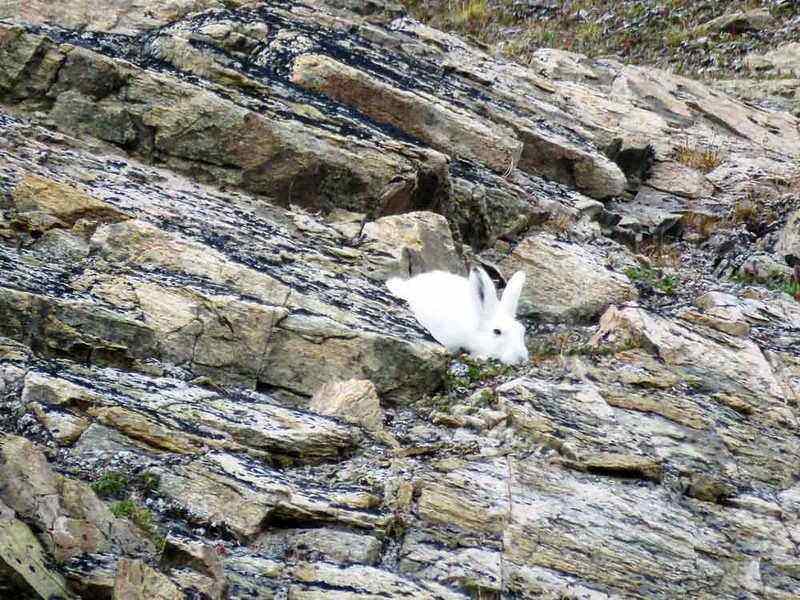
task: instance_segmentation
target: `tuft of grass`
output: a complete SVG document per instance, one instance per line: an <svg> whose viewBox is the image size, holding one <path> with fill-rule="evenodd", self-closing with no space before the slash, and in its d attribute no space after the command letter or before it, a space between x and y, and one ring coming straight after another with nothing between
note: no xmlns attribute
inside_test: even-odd
<svg viewBox="0 0 800 600"><path fill-rule="evenodd" d="M143 493L148 494L156 489L160 482L158 476L150 473L144 472L130 478L126 474L115 471L110 471L105 473L90 486L101 497L119 499L108 507L111 512L116 518L125 518L131 521L153 541L157 548L159 553L163 551L165 540L160 534L152 512L141 505L128 495L133 494L135 498Z"/></svg>
<svg viewBox="0 0 800 600"><path fill-rule="evenodd" d="M104 473L95 481L90 485L98 496L105 498L121 498L128 495L130 488L135 488L146 494L150 493L156 489L160 483L157 475L145 472L129 477L126 473L111 470Z"/></svg>
<svg viewBox="0 0 800 600"><path fill-rule="evenodd" d="M772 224L780 217L775 207L770 205L761 197L757 195L754 191L750 190L736 201L731 210L728 217L730 224L735 226L742 225L749 231L760 237L768 232Z"/></svg>
<svg viewBox="0 0 800 600"><path fill-rule="evenodd" d="M628 278L634 281L643 283L667 295L673 295L677 292L678 279L674 276L665 274L659 270L646 266L634 268L629 268L624 271Z"/></svg>
<svg viewBox="0 0 800 600"><path fill-rule="evenodd" d="M461 7L456 14L456 22L460 23L467 26L474 26L486 23L490 16L488 0L469 0L469 1L461 3Z"/></svg>
<svg viewBox="0 0 800 600"><path fill-rule="evenodd" d="M101 475L102 476L90 485L98 496L103 497L112 497L119 496L126 491L129 481L125 474L117 471L109 471Z"/></svg>
<svg viewBox="0 0 800 600"><path fill-rule="evenodd" d="M598 43L602 38L604 34L604 30L600 24L596 22L589 22L578 25L575 30L575 42L582 47Z"/></svg>
<svg viewBox="0 0 800 600"><path fill-rule="evenodd" d="M667 46L672 49L678 48L692 37L691 31L686 28L679 25L671 25L664 33L664 41Z"/></svg>
<svg viewBox="0 0 800 600"><path fill-rule="evenodd" d="M677 147L674 152L674 158L678 162L705 174L709 173L719 166L723 161L723 157L721 151L717 148L708 146L702 147L685 142Z"/></svg>
<svg viewBox="0 0 800 600"><path fill-rule="evenodd" d="M137 505L131 500L126 499L121 501L116 502L109 507L113 515L118 518L129 518L133 513Z"/></svg>
<svg viewBox="0 0 800 600"><path fill-rule="evenodd" d="M542 225L543 228L555 234L563 234L569 231L573 224L573 219L568 213L555 213L548 218Z"/></svg>

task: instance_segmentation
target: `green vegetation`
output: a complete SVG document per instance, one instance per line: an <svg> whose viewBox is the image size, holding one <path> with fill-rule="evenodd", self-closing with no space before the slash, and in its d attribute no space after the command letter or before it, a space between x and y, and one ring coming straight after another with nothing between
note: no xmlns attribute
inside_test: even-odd
<svg viewBox="0 0 800 600"><path fill-rule="evenodd" d="M116 502L109 507L113 515L118 518L127 518L136 525L151 538L155 538L157 531L151 511L141 506L130 499L120 501Z"/></svg>
<svg viewBox="0 0 800 600"><path fill-rule="evenodd" d="M103 497L119 497L126 489L129 482L127 476L121 472L113 471L108 471L97 480L90 485L98 496Z"/></svg>
<svg viewBox="0 0 800 600"><path fill-rule="evenodd" d="M792 41L790 30L781 30L786 20L800 15L800 3L788 3L778 6L768 0L664 0L649 2L630 0L574 0L558 3L551 7L532 7L515 0L401 0L412 16L436 28L448 30L481 43L524 64L531 64L533 52L542 47L556 48L582 53L591 57L613 55L627 62L671 68L677 72L725 78L740 69L741 57L748 53L773 49L776 44L772 34L786 37L785 41ZM759 31L706 31L703 26L714 18L735 12L754 9L768 10L777 21Z"/></svg>
<svg viewBox="0 0 800 600"><path fill-rule="evenodd" d="M158 528L151 511L136 501L135 497L149 494L159 486L159 476L147 472L143 472L132 477L122 472L116 471L109 471L102 474L91 486L97 495L104 498L118 499L109 506L111 512L115 517L128 519L143 531L156 545L159 549L163 548L164 538L159 533Z"/></svg>
<svg viewBox="0 0 800 600"><path fill-rule="evenodd" d="M157 553L162 553L164 549L166 541L166 537L160 534L158 527L150 510L142 506L130 499L120 501L116 502L110 506L110 510L115 517L120 518L126 518L135 524L155 545Z"/></svg>
<svg viewBox="0 0 800 600"><path fill-rule="evenodd" d="M459 358L460 368L451 368L447 373L445 379L445 392L449 392L459 388L470 388L477 384L484 383L494 378L505 376L513 372L513 367L504 364L496 360L479 361L467 355L463 355Z"/></svg>
<svg viewBox="0 0 800 600"><path fill-rule="evenodd" d="M787 294L799 302L800 302L800 278L793 276L788 277L779 272L772 272L766 280L760 280L748 275L734 275L730 280L743 285L759 285L774 291L779 291Z"/></svg>
<svg viewBox="0 0 800 600"><path fill-rule="evenodd" d="M625 274L633 281L642 282L667 295L675 295L678 281L675 276L665 274L661 271L647 266L640 266L642 267L624 269Z"/></svg>
<svg viewBox="0 0 800 600"><path fill-rule="evenodd" d="M98 496L105 498L122 498L128 495L129 487L138 490L146 494L155 490L159 484L159 479L157 475L151 473L145 472L136 475L131 478L125 473L118 471L111 470L104 473L95 481L90 485Z"/></svg>
<svg viewBox="0 0 800 600"><path fill-rule="evenodd" d="M800 281L792 279L794 280L784 281L781 285L780 290L796 299L796 300L800 301Z"/></svg>
<svg viewBox="0 0 800 600"><path fill-rule="evenodd" d="M514 373L514 368L494 360L481 361L465 354L452 361L445 377L444 387L442 393L431 396L424 396L417 404L417 408L426 414L432 411L448 413L454 401L471 403L474 408L492 406L497 400L493 387L498 384L499 380Z"/></svg>

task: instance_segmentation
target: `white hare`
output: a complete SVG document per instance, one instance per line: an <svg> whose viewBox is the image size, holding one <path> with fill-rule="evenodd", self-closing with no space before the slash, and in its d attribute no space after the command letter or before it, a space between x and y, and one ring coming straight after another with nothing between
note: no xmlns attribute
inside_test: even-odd
<svg viewBox="0 0 800 600"><path fill-rule="evenodd" d="M495 358L509 365L528 361L528 352L524 342L525 327L516 319L517 304L525 281L525 272L519 271L512 276L499 301L494 284L482 268L472 269L468 278L442 271L434 271L420 274L406 280L395 278L389 280L386 285L394 295L407 301L416 318L438 342L454 353L462 349L479 358Z"/></svg>

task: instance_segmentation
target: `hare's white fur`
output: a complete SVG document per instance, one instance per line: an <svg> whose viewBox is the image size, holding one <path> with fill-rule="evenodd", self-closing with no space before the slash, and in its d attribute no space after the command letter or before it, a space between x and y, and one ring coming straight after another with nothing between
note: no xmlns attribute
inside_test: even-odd
<svg viewBox="0 0 800 600"><path fill-rule="evenodd" d="M516 318L517 305L525 280L525 273L521 271L514 273L499 300L494 284L482 268L471 270L469 278L442 271L434 271L420 274L406 280L395 278L389 280L386 285L394 295L407 301L416 318L438 342L454 353L462 349L479 358L495 358L509 365L529 360L524 341L525 328Z"/></svg>

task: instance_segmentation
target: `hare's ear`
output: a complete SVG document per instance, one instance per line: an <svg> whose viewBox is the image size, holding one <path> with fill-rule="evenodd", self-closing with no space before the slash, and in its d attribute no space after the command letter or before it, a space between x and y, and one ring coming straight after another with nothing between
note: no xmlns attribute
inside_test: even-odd
<svg viewBox="0 0 800 600"><path fill-rule="evenodd" d="M512 316L516 316L519 301L526 277L525 272L521 271L517 271L510 279L503 293L500 302L501 310Z"/></svg>
<svg viewBox="0 0 800 600"><path fill-rule="evenodd" d="M476 305L480 307L481 315L485 317L493 315L497 309L498 301L496 290L493 282L482 268L477 267L471 270L469 277L473 301Z"/></svg>

